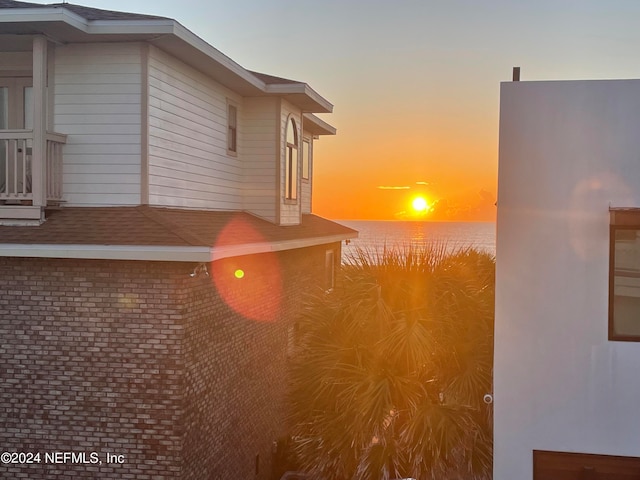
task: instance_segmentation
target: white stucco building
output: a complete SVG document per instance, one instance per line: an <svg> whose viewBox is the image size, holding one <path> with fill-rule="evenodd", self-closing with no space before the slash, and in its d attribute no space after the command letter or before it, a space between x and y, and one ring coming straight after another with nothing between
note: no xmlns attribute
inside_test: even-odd
<svg viewBox="0 0 640 480"><path fill-rule="evenodd" d="M562 81L506 82L501 85L496 290L494 480L514 480L581 478L640 478L640 458L640 445L640 292L640 80L607 80L603 81Z"/></svg>

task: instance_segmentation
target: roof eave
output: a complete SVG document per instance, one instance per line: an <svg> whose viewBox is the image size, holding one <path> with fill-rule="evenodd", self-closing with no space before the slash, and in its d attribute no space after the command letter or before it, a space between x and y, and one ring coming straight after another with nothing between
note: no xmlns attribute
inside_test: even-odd
<svg viewBox="0 0 640 480"><path fill-rule="evenodd" d="M62 6L54 7L45 6L36 9L29 8L2 9L0 24L25 24L24 33L35 34L34 25L63 23L87 36L88 41L90 36L111 37L115 40L117 36L133 38L137 41L143 40L161 47L189 64L189 58L178 53L186 46L196 52L200 53L201 57L193 60L191 66L209 73L222 67L226 72L219 81L225 86L243 95L273 95L282 96L305 112L322 113L332 113L333 105L305 83L276 83L268 84L209 44L174 19L97 20L90 21ZM57 42L65 43L75 41L68 38L60 38L52 32L40 32ZM200 60L207 60L211 63L205 66Z"/></svg>
<svg viewBox="0 0 640 480"><path fill-rule="evenodd" d="M175 26L180 24L172 19L161 20L96 20L88 22L86 30L87 34L104 35L131 34L173 34L175 31Z"/></svg>
<svg viewBox="0 0 640 480"><path fill-rule="evenodd" d="M193 49L203 54L211 61L223 67L244 84L240 86L242 94L247 93L247 88L252 93L265 92L265 83L256 77L243 67L206 42L176 21L172 19L100 20L89 21L75 13L62 7L39 9L1 9L0 24L24 24L26 33L33 33L33 25L39 23L63 23L88 36L113 36L114 40L118 36L134 36L138 39L142 38L152 44L159 43L167 43L168 38L174 38L175 47L179 48L179 43L183 42ZM74 41L67 38L61 38L44 31L42 33L57 42L65 43Z"/></svg>
<svg viewBox="0 0 640 480"><path fill-rule="evenodd" d="M211 247L175 246L125 245L45 244L0 244L0 257L64 258L71 259L94 259L117 260L196 262L208 262L211 256Z"/></svg>
<svg viewBox="0 0 640 480"><path fill-rule="evenodd" d="M194 48L200 51L219 64L223 66L248 83L265 92L266 85L263 81L254 76L252 73L212 46L195 34L180 24L179 22L173 21L175 26L173 34L177 37L186 42Z"/></svg>
<svg viewBox="0 0 640 480"><path fill-rule="evenodd" d="M29 8L1 9L0 24L23 23L25 27L25 33L33 33L33 25L37 23L63 23L88 36L134 36L139 40L145 40L169 51L184 48L184 44L205 56L211 63L210 68L214 70L220 65L229 73L220 81L223 85L235 90L242 95L273 95L282 96L305 112L322 113L331 113L334 107L329 101L317 93L307 83L276 83L268 84L173 19L98 20L90 21L62 6L56 7L44 7L35 9ZM207 68L195 59L193 66L206 72ZM64 43L71 40L51 36L52 40ZM190 59L179 56L184 62Z"/></svg>
<svg viewBox="0 0 640 480"><path fill-rule="evenodd" d="M66 9L49 7L34 9L27 8L3 9L0 18L0 23L22 23L45 22L57 22L62 21L80 30L85 31L88 25L86 19Z"/></svg>
<svg viewBox="0 0 640 480"><path fill-rule="evenodd" d="M314 135L335 135L337 131L336 128L326 122L313 114L305 113L304 116L304 130L309 132Z"/></svg>
<svg viewBox="0 0 640 480"><path fill-rule="evenodd" d="M268 242L232 245L215 247L205 246L162 246L140 245L104 245L66 244L0 244L0 257L62 258L73 259L94 259L148 261L192 262L209 262L226 258L272 252L276 252L340 242L357 237L357 232L324 236Z"/></svg>
<svg viewBox="0 0 640 480"><path fill-rule="evenodd" d="M294 99L289 98L294 104L298 104L304 112L315 113L332 113L333 109L333 105L326 99L319 94L307 84L302 83L295 83L269 84L265 85L265 92L281 96L304 96L305 102L298 102Z"/></svg>

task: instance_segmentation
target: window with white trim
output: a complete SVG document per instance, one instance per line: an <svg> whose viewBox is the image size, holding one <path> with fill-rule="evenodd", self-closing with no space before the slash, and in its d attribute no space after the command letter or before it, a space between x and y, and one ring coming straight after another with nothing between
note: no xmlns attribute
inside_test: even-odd
<svg viewBox="0 0 640 480"><path fill-rule="evenodd" d="M302 180L309 180L310 176L311 166L311 157L312 153L311 148L311 142L307 139L303 139L303 150L302 173Z"/></svg>
<svg viewBox="0 0 640 480"><path fill-rule="evenodd" d="M290 118L287 123L285 159L285 199L290 200L296 200L298 195L298 134L296 124L294 119Z"/></svg>
<svg viewBox="0 0 640 480"><path fill-rule="evenodd" d="M237 107L229 102L228 104L227 121L228 125L227 140L227 147L228 153L233 154L237 154Z"/></svg>

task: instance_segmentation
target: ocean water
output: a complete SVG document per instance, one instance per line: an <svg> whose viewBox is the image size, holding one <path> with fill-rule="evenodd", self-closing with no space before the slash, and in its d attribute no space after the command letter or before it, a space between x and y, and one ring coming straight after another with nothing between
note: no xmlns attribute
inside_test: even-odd
<svg viewBox="0 0 640 480"><path fill-rule="evenodd" d="M472 247L495 255L496 226L494 222L431 222L409 221L375 221L353 220L335 220L339 223L359 231L359 237L352 240L349 245L342 245L342 262L359 247L367 249L381 249L385 247L404 247L408 245L421 246L432 242L440 245L444 245L447 250L453 251L460 248Z"/></svg>

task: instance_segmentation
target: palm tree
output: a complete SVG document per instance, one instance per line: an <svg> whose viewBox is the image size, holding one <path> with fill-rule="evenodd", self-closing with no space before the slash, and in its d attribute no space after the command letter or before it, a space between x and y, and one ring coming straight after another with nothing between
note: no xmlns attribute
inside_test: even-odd
<svg viewBox="0 0 640 480"><path fill-rule="evenodd" d="M299 461L312 478L379 480L406 478L486 479L491 477L492 409L482 401L492 384L493 340L494 258L470 248L449 253L444 245L432 245L422 248L386 249L381 252L359 251L343 269L334 292L311 295L298 325L299 349L292 363L291 380L292 434Z"/></svg>

